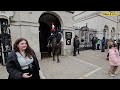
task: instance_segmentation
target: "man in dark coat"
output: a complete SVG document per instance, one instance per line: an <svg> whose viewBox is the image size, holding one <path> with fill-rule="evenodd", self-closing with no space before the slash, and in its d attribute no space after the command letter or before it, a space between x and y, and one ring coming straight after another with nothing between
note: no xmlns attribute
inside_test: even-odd
<svg viewBox="0 0 120 90"><path fill-rule="evenodd" d="M101 52L105 52L105 47L106 43L105 38L104 36L103 39L102 38L101 43L102 47Z"/></svg>
<svg viewBox="0 0 120 90"><path fill-rule="evenodd" d="M80 42L78 37L77 36L76 45L78 53L79 55L79 48Z"/></svg>
<svg viewBox="0 0 120 90"><path fill-rule="evenodd" d="M77 44L77 35L75 35L73 42L74 49L73 52L73 56L76 56Z"/></svg>
<svg viewBox="0 0 120 90"><path fill-rule="evenodd" d="M117 46L119 52L120 40L120 39L117 39Z"/></svg>
<svg viewBox="0 0 120 90"><path fill-rule="evenodd" d="M95 50L96 48L96 38L94 36L92 39L92 50Z"/></svg>

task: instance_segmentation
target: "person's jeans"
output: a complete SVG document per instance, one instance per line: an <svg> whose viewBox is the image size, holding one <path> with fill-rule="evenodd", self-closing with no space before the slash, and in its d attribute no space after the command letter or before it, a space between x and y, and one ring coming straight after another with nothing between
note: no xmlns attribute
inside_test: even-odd
<svg viewBox="0 0 120 90"><path fill-rule="evenodd" d="M79 55L79 47L77 47L77 51Z"/></svg>
<svg viewBox="0 0 120 90"><path fill-rule="evenodd" d="M100 45L101 44L97 44L97 50L101 50L99 49Z"/></svg>
<svg viewBox="0 0 120 90"><path fill-rule="evenodd" d="M105 45L102 45L102 47L101 52L105 52Z"/></svg>
<svg viewBox="0 0 120 90"><path fill-rule="evenodd" d="M74 46L73 56L76 56L76 52L77 48Z"/></svg>

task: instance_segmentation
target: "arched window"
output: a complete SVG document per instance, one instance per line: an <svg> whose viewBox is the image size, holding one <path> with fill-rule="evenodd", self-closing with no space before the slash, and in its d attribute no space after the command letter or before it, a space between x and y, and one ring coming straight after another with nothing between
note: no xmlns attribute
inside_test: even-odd
<svg viewBox="0 0 120 90"><path fill-rule="evenodd" d="M111 32L111 37L113 38L115 35L115 28L113 26Z"/></svg>
<svg viewBox="0 0 120 90"><path fill-rule="evenodd" d="M107 25L105 25L104 28L103 33L103 37L105 37L106 38L108 34L109 30L108 32L109 29Z"/></svg>

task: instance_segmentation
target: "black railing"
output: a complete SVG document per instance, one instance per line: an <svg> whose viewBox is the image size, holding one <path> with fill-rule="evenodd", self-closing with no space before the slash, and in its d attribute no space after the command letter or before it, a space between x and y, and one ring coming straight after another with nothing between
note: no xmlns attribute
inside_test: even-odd
<svg viewBox="0 0 120 90"><path fill-rule="evenodd" d="M1 31L0 36L0 59L1 59L0 63L2 63L2 65L5 65L7 60L8 55L9 51L10 53L12 49L11 36L10 29L7 27L9 27L8 24L8 20L6 19L0 19L0 26L1 26L0 30L1 28L0 33Z"/></svg>

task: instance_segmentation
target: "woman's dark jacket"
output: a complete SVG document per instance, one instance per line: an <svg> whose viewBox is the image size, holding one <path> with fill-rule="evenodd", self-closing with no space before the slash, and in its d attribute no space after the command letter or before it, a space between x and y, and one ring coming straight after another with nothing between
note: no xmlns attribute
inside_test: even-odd
<svg viewBox="0 0 120 90"><path fill-rule="evenodd" d="M23 79L22 76L23 75L21 67L17 59L17 56L15 51L13 50L8 56L7 63L6 64L6 68L9 74L8 80L9 79ZM35 75L35 79L40 79L39 73L40 67L39 68L39 63L35 54L33 50L33 56L32 54L33 59L33 63L31 63L35 66L34 69L35 67L34 71Z"/></svg>

